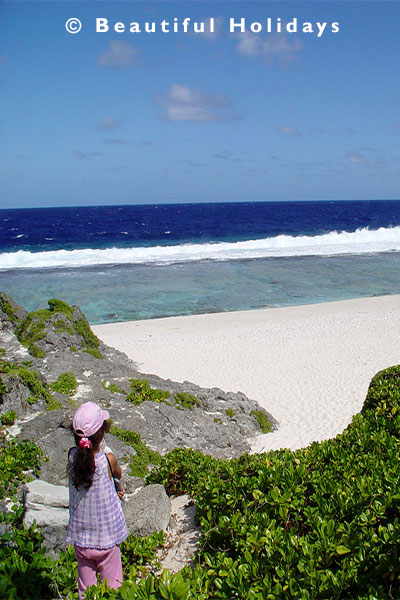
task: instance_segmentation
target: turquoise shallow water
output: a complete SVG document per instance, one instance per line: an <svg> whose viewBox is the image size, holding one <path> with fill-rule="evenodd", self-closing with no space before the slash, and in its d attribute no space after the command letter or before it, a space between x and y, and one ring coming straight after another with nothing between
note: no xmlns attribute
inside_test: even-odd
<svg viewBox="0 0 400 600"><path fill-rule="evenodd" d="M78 304L85 313L91 324L154 318L170 316L297 305L379 295L400 294L400 253L394 253L337 256L333 257L309 256L227 261L207 261L165 265L124 265L69 269L23 269L0 272L0 288L29 310L46 307L48 298L57 297L71 304Z"/></svg>

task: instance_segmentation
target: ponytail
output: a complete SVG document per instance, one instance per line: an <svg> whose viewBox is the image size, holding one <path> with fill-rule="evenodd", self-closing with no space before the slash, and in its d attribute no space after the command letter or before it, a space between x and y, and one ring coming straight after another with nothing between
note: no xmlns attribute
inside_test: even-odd
<svg viewBox="0 0 400 600"><path fill-rule="evenodd" d="M84 439L90 441L90 444L80 445L79 442L83 439L74 432L75 442L77 448L72 461L68 466L68 472L71 478L72 482L76 489L82 488L87 490L91 487L96 466L94 458L94 451L97 451L105 433L108 433L110 429L110 425L108 421L104 421L101 428L91 436Z"/></svg>

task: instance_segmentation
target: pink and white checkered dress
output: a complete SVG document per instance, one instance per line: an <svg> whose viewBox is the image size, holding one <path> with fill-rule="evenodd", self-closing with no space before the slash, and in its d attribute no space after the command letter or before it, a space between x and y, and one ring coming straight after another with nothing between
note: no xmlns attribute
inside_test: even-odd
<svg viewBox="0 0 400 600"><path fill-rule="evenodd" d="M82 489L77 490L70 479L69 484L69 511L70 515L66 538L67 544L75 544L84 548L108 549L122 542L129 535L120 501L115 490L113 480L109 478L107 459L105 453L98 453L94 455L96 467L92 485L88 490ZM69 461L73 462L73 457L77 449L73 449L70 453Z"/></svg>

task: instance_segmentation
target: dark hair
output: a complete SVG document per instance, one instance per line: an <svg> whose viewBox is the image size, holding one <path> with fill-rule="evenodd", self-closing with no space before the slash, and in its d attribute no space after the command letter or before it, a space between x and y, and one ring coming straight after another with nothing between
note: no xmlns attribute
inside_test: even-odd
<svg viewBox="0 0 400 600"><path fill-rule="evenodd" d="M81 437L74 433L75 441L77 448L71 463L69 463L67 468L73 484L76 489L83 488L87 490L91 487L95 470L94 452L97 451L105 433L110 432L110 424L108 421L104 421L102 426L98 431L88 438L92 444L92 448L80 448L79 443Z"/></svg>

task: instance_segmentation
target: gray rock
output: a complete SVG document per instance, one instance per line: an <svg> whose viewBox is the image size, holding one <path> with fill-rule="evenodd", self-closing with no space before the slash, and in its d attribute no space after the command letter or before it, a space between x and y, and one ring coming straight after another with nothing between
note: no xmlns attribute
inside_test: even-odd
<svg viewBox="0 0 400 600"><path fill-rule="evenodd" d="M51 484L46 481L40 480L38 479L27 483L26 488L27 488L26 493L25 506L29 509L37 509L38 506L48 506L58 508L68 508L69 502L68 488L65 486Z"/></svg>
<svg viewBox="0 0 400 600"><path fill-rule="evenodd" d="M41 530L44 541L44 545L52 558L57 558L61 549L66 549L65 535L69 517L69 511L68 506L69 502L68 487L53 485L41 480L36 480L27 484L25 496L25 508L24 521L25 525L29 527L35 523Z"/></svg>
<svg viewBox="0 0 400 600"><path fill-rule="evenodd" d="M154 484L140 489L135 495L129 496L123 504L123 508L129 532L142 537L161 530L166 530L171 516L171 502L162 485Z"/></svg>

